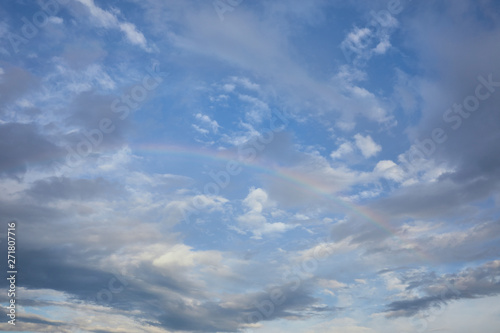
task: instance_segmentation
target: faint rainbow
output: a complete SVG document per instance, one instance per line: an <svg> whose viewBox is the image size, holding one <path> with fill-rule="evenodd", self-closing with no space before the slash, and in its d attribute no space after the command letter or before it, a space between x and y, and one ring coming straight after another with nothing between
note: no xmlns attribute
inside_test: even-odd
<svg viewBox="0 0 500 333"><path fill-rule="evenodd" d="M335 196L322 189L320 184L316 183L302 174L284 168L274 167L267 167L257 163L240 160L235 154L227 151L216 151L190 147L162 144L156 144L149 143L136 145L130 148L134 151L146 153L167 154L192 158L201 158L221 162L237 161L241 165L273 176L305 189L317 195L328 199L345 208L380 228L399 241L405 244L411 244L415 252L423 259L427 261L432 261L432 256L428 254L413 242L398 234L381 216L365 207L360 206Z"/></svg>

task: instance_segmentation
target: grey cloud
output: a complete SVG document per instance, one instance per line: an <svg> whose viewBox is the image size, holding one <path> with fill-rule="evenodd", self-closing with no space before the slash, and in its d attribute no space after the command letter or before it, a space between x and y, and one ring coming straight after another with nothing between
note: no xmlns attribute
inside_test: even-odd
<svg viewBox="0 0 500 333"><path fill-rule="evenodd" d="M123 142L125 133L130 126L129 119L120 119L124 113L113 112L112 105L115 100L118 96L103 95L93 90L84 92L75 97L64 113L69 115L66 119L67 125L79 127L79 132L68 136L67 139L76 144L84 140L89 136L84 133L89 133L100 128L100 123L102 119L106 118L111 121L110 127L115 128L109 133L100 133L103 135L102 142L94 147L93 151L99 151L105 147L115 147ZM128 118L132 115L132 108L127 107L122 101L119 106L129 110Z"/></svg>
<svg viewBox="0 0 500 333"><path fill-rule="evenodd" d="M399 301L393 302L388 306L389 310L387 317L391 317L412 316L416 314L420 311L428 309L432 307L440 308L445 303L440 296L429 296L412 300L404 301ZM451 298L448 298L447 301L451 301Z"/></svg>
<svg viewBox="0 0 500 333"><path fill-rule="evenodd" d="M124 194L125 190L120 184L112 183L100 177L93 179L73 179L65 177L55 178L57 177L52 177L41 180L37 180L27 191L27 194L41 201L59 199L80 200L84 200L113 197L119 197Z"/></svg>
<svg viewBox="0 0 500 333"><path fill-rule="evenodd" d="M299 317L313 316L328 311L335 311L335 309L315 306L317 299L311 296L311 291L307 288L302 286L296 289L286 284L271 289L279 288L283 295L283 301L276 304L271 302L270 297L270 290L260 292L236 295L226 295L218 302L202 298L200 305L187 304L179 297L174 294L164 297L150 293L142 298L130 299L128 304L132 304L145 312L154 315L154 319L159 321L164 328L175 330L214 332L233 332L238 330L242 324L249 323L254 319L259 320L273 320L292 316ZM176 293L182 290L174 289ZM184 291L183 295L189 295ZM268 306L272 303L272 308ZM148 280L147 283L153 282Z"/></svg>
<svg viewBox="0 0 500 333"><path fill-rule="evenodd" d="M43 165L50 168L50 161L54 159L61 154L61 149L40 133L34 124L12 123L0 124L0 174L6 175L10 177L20 177L26 172L29 165L31 164L36 166Z"/></svg>
<svg viewBox="0 0 500 333"><path fill-rule="evenodd" d="M492 296L500 294L500 261L497 260L486 263L481 266L474 268L468 268L456 274L449 274L437 277L433 274L426 274L403 277L403 281L410 284L409 289L413 289L417 288L425 293L425 296L412 299L392 302L387 307L388 317L410 316L415 315L420 311L435 307L439 308L454 300Z"/></svg>
<svg viewBox="0 0 500 333"><path fill-rule="evenodd" d="M49 249L27 250L19 250L17 255L20 263L19 270L24 267L29 268L30 274L19 275L18 285L32 289L42 289L44 288L67 292L80 298L85 299L93 295L103 288L112 276L111 272L106 272L85 266L85 255L75 253L70 244Z"/></svg>
<svg viewBox="0 0 500 333"><path fill-rule="evenodd" d="M49 325L57 327L67 326L67 324L66 323L50 320L45 319L42 317L25 313L19 315L16 319L17 323L16 326L21 323L24 325L24 323L36 324L41 325ZM2 317L6 318L7 311L2 307L0 309L0 315L2 315ZM23 300L22 302L24 306L29 306Z"/></svg>
<svg viewBox="0 0 500 333"><path fill-rule="evenodd" d="M463 231L456 231L456 233L444 234L444 236L437 234L432 234L427 237L422 237L420 242L425 246L427 252L433 254L435 258L446 262L465 261L489 260L500 257L500 221L494 220L483 222L476 220L474 225L470 228Z"/></svg>
<svg viewBox="0 0 500 333"><path fill-rule="evenodd" d="M89 65L103 58L108 54L104 51L100 43L94 40L87 40L82 38L78 40L71 44L66 45L64 49L63 57L70 67L79 70L83 69Z"/></svg>
<svg viewBox="0 0 500 333"><path fill-rule="evenodd" d="M23 221L28 225L32 223L41 223L47 225L64 217L68 217L69 213L52 207L48 207L45 205L27 204L26 200L12 202L0 201L0 209L3 219Z"/></svg>
<svg viewBox="0 0 500 333"><path fill-rule="evenodd" d="M138 320L171 330L179 330L213 332L233 332L239 329L251 313L258 311L257 305L270 300L269 291L236 295L219 295L220 300L215 301L201 284L195 281L183 270L158 270L150 264L144 263L136 267L130 267L125 279L128 283L122 292L114 294L111 302L96 301L96 294L105 287L113 276L112 272L99 267L95 263L109 256L114 244L109 248L105 242L94 248L95 242L86 241L86 229L78 231L80 241L75 243L71 237L56 246L44 244L42 248L36 246L33 242L25 237L29 234L19 226L19 230L24 236L19 238L19 243L29 241L30 245L19 249L20 269L29 267L30 274L20 275L18 286L33 289L49 289L64 292L77 300L105 305L120 311L138 310L133 316ZM288 317L307 317L334 310L316 305L317 301L312 295L310 290L304 285L297 289L287 285L278 286L284 295L284 301L280 304L268 315L263 315L261 320L271 320ZM37 183L34 188L48 186L51 192L61 195L72 196L71 192L76 181L52 179L52 182ZM84 225L71 226L66 223L60 226L67 232L73 228L77 229ZM84 186L91 186L88 196L92 196L95 183L91 182ZM65 188L58 193L52 186ZM51 226L45 225L44 232L49 232ZM50 221L50 225L58 225L60 221ZM195 303L185 301L193 298ZM31 238L37 235L29 233Z"/></svg>
<svg viewBox="0 0 500 333"><path fill-rule="evenodd" d="M315 307L313 304L316 300L307 289L302 287L292 291L289 285L283 285L278 287L283 293L284 301L280 304L274 304L270 306L270 297L268 292L263 292L240 295L229 299L230 305L222 303L207 302L199 309L187 309L188 313L179 313L179 310L168 308L166 314L160 317L163 324L166 328L180 330L189 330L210 332L223 331L236 331L242 324L254 322L256 320L271 320L293 316L298 317L302 317L321 313L327 311L333 311L333 309L319 307ZM263 309L260 313L259 307Z"/></svg>
<svg viewBox="0 0 500 333"><path fill-rule="evenodd" d="M45 242L50 241L50 237L62 237L68 240L78 238L83 234L73 231L81 226L77 223L66 223L82 217L96 213L91 204L97 200L103 201L112 194L116 197L126 196L126 192L120 192L121 186L109 182L101 178L93 179L77 179L49 177L35 182L24 191L18 192L8 200L0 200L0 211L3 219L19 221L18 226L22 231L21 237L25 242L25 249L40 241ZM68 205L63 208L57 205L47 204L58 200L65 201ZM45 235L51 235L49 237L41 237Z"/></svg>
<svg viewBox="0 0 500 333"><path fill-rule="evenodd" d="M418 125L410 131L410 141L430 139L432 131L436 128L442 128L448 137L444 143L436 143L435 151L427 157L447 166L450 171L439 179L437 183L409 188L398 193L381 205L383 209L391 206L397 214L437 215L454 211L459 211L461 207L477 200L483 199L497 191L500 184L500 157L498 107L500 103L500 87L481 88L483 93L488 91L492 94L484 100L480 100L478 110L470 112L465 109L465 116L452 111L454 104L465 103L466 97L476 95L476 87L485 80L478 79L479 75L488 81L490 76L494 82L500 82L500 67L497 60L500 56L500 22L487 13L499 11L498 2L492 1L477 2L463 0L452 3L446 3L437 11L434 2L418 3L414 9L417 14L412 18L402 21L407 40L412 42L407 47L416 49L423 62L419 63L430 72L434 72L439 80L420 80L418 87L422 101L422 119ZM490 18L484 20L479 20L478 15ZM449 116L454 116L454 121L449 120ZM449 112L447 120L444 112Z"/></svg>
<svg viewBox="0 0 500 333"><path fill-rule="evenodd" d="M17 285L33 289L51 289L64 292L83 301L89 301L126 311L138 310L133 316L142 321L174 331L178 330L208 332L235 332L245 323L249 323L249 319L253 313L259 313L259 306L264 308L260 320L270 320L289 317L307 317L335 310L327 307L315 305L318 300L311 295L311 291L303 285L298 288L293 288L289 285L282 285L278 287L283 293L283 301L274 305L272 311L265 307L270 303L270 291L235 295L223 295L219 301L210 300L195 290L196 286L192 284L178 272L171 272L166 276L161 276L149 267L145 266L137 268L144 274L134 273L133 278L124 277L127 283L122 292L113 295L113 301L103 303L95 298L96 293L106 287L109 280L113 277L112 273L90 267L88 257L96 254L74 252L72 246L47 249L35 252L25 251L18 255L25 266L30 268L30 274L19 280ZM187 302L185 298L195 298L198 302ZM162 292L158 293L156 288L161 288Z"/></svg>
<svg viewBox="0 0 500 333"><path fill-rule="evenodd" d="M349 214L348 222L344 223L337 223L332 226L329 231L331 239L337 242L351 236L353 237L351 243L362 244L373 250L373 247L380 246L380 242L382 241L390 235L390 233L364 216L360 216L352 211Z"/></svg>
<svg viewBox="0 0 500 333"><path fill-rule="evenodd" d="M448 216L457 216L467 211L468 205L475 202L486 198L494 191L498 190L500 184L492 181L486 178L477 178L466 181L458 182L453 180L451 174L441 176L438 182L418 184L401 188L393 192L391 196L377 201L372 204L372 208L393 217L432 218Z"/></svg>
<svg viewBox="0 0 500 333"><path fill-rule="evenodd" d="M32 89L38 86L39 80L23 68L11 66L4 67L4 73L0 75L0 115L2 115L6 112L5 106L9 103L14 101L24 95Z"/></svg>

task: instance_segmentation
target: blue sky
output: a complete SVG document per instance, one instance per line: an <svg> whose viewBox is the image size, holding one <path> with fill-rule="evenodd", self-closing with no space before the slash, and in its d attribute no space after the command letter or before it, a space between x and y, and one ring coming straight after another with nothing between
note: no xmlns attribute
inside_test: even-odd
<svg viewBox="0 0 500 333"><path fill-rule="evenodd" d="M0 4L0 180L1 252L6 254L7 221L17 221L18 315L15 327L2 320L0 329L30 332L308 332L373 333L446 331L453 332L495 332L500 324L500 213L499 107L500 103L500 6L495 0L417 1L400 0L373 1L121 0L49 0L33 1L9 0ZM6 292L0 294L4 318L8 299Z"/></svg>

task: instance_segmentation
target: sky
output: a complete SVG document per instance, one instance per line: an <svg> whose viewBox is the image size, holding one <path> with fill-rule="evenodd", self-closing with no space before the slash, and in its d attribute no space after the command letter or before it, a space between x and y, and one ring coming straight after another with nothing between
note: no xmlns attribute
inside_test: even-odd
<svg viewBox="0 0 500 333"><path fill-rule="evenodd" d="M7 223L16 222L16 325L8 324L8 281L2 280L0 330L26 332L231 332L342 333L499 332L500 311L500 2L494 0L349 0L205 0L6 0L0 6L0 254L7 257ZM0 265L7 276L6 259Z"/></svg>

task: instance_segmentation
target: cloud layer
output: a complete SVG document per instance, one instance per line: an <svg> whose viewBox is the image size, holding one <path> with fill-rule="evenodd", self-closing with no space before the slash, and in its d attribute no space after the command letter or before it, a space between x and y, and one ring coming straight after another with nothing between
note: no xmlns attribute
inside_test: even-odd
<svg viewBox="0 0 500 333"><path fill-rule="evenodd" d="M141 1L53 0L29 3L11 2L0 9L0 105L0 253L7 257L7 222L16 221L17 325L1 322L0 329L43 332L417 332L437 330L496 332L499 325L500 255L499 189L500 21L498 2L491 0L424 1L271 1ZM7 318L10 296L0 292L1 314Z"/></svg>

